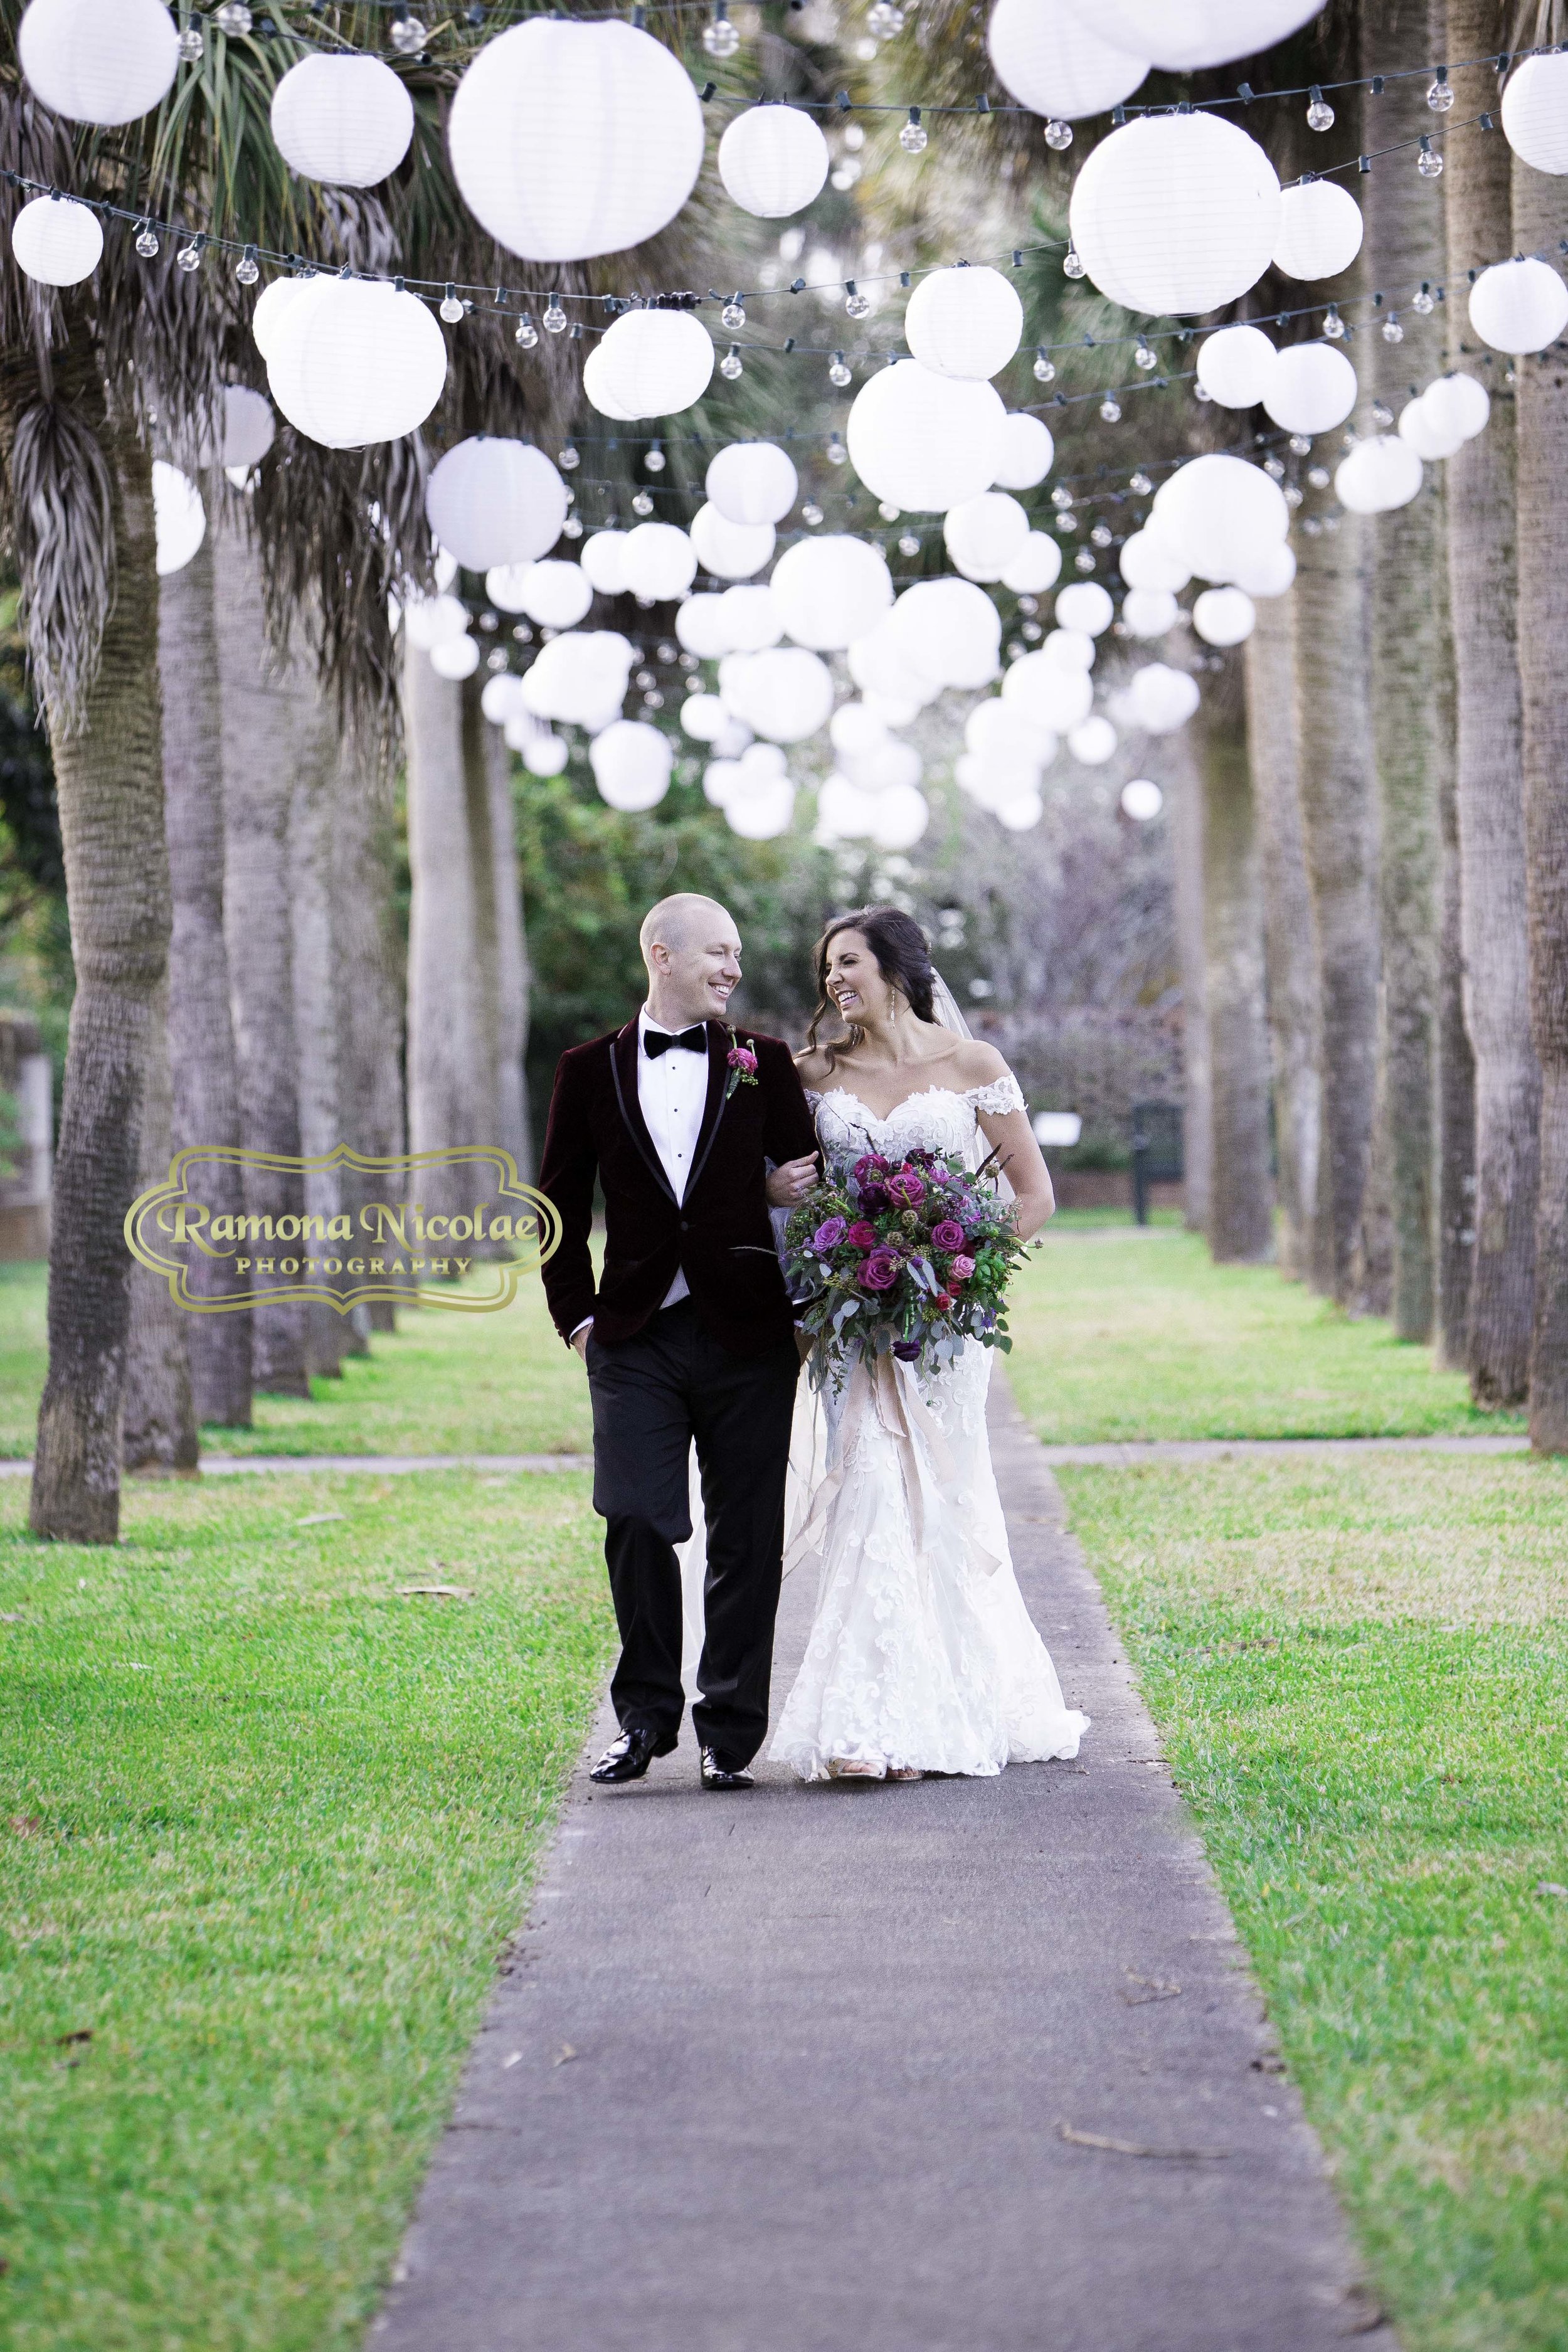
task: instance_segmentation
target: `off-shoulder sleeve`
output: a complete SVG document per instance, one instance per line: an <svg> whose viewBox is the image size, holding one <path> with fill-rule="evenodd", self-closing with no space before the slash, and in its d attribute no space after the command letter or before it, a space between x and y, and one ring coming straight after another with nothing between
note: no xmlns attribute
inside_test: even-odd
<svg viewBox="0 0 1568 2352"><path fill-rule="evenodd" d="M976 1113L1000 1116L1026 1109L1026 1098L1015 1076L1008 1073L983 1087L969 1090L963 1097Z"/></svg>

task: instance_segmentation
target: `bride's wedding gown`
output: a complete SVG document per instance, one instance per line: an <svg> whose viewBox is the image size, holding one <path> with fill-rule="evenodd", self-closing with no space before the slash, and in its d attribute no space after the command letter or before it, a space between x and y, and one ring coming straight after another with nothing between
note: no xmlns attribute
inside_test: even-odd
<svg viewBox="0 0 1568 2352"><path fill-rule="evenodd" d="M874 1408L847 1412L847 1388L826 1387L826 1463L797 1517L798 1574L818 1573L817 1604L805 1657L768 1753L808 1779L825 1779L836 1760L959 1775L996 1775L1008 1762L1074 1757L1089 1717L1067 1707L1050 1656L1028 1613L1015 1577L989 1451L984 1411L993 1352L972 1341L951 1367L930 1374L889 1359L891 1378L917 1387L916 1407L895 1432ZM1002 1114L1026 1107L1012 1076L963 1095L935 1087L908 1098L882 1120L843 1088L811 1097L825 1154L831 1160L924 1148L976 1157L977 1113ZM926 1432L921 1402L938 1426L947 1459ZM911 1509L910 1477L920 1488Z"/></svg>

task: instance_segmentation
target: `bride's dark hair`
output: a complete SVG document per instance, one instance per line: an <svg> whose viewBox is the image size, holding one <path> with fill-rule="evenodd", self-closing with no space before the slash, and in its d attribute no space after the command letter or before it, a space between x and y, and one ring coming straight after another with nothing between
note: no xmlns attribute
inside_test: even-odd
<svg viewBox="0 0 1568 2352"><path fill-rule="evenodd" d="M840 1017L826 988L827 961L833 941L847 930L858 931L865 938L884 980L902 992L919 1020L934 1023L932 992L936 976L926 935L911 916L893 906L873 906L837 916L829 922L813 951L819 998L807 1031L806 1052L818 1050L820 1024L830 1014ZM850 1023L848 1039L836 1042L854 1047L865 1033ZM836 1045L831 1041L822 1048L832 1066Z"/></svg>

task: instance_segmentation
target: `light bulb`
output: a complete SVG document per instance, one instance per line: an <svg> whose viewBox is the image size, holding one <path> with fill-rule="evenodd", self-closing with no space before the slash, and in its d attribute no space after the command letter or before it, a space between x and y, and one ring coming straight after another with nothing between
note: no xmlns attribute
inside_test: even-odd
<svg viewBox="0 0 1568 2352"><path fill-rule="evenodd" d="M1412 298L1410 307L1420 316L1430 316L1436 308L1435 299L1430 290L1428 283L1424 281L1417 294Z"/></svg>
<svg viewBox="0 0 1568 2352"><path fill-rule="evenodd" d="M918 537L911 532L904 532L898 541L899 552L906 558L912 558L918 556L921 551L921 542Z"/></svg>
<svg viewBox="0 0 1568 2352"><path fill-rule="evenodd" d="M1445 114L1450 110L1455 101L1455 93L1447 79L1447 68L1438 68L1435 79L1426 91L1426 104L1435 113Z"/></svg>
<svg viewBox="0 0 1568 2352"><path fill-rule="evenodd" d="M852 381L851 371L846 362L841 352L835 352L827 372L829 383L838 388L847 387Z"/></svg>
<svg viewBox="0 0 1568 2352"><path fill-rule="evenodd" d="M1102 521L1096 524L1092 529L1089 535L1091 541L1095 546L1102 549L1110 546L1113 536L1110 527Z"/></svg>
<svg viewBox="0 0 1568 2352"><path fill-rule="evenodd" d="M1041 625L1034 619L1027 619L1021 625L1020 634L1026 643L1033 645L1039 642L1043 634Z"/></svg>
<svg viewBox="0 0 1568 2352"><path fill-rule="evenodd" d="M1037 353L1033 364L1033 373L1036 380L1042 383L1047 383L1055 380L1057 370L1054 363L1041 349Z"/></svg>
<svg viewBox="0 0 1568 2352"><path fill-rule="evenodd" d="M702 46L708 56L719 61L728 60L736 54L741 45L741 35L721 6L702 33Z"/></svg>
<svg viewBox="0 0 1568 2352"><path fill-rule="evenodd" d="M667 460L661 447L656 443L647 449L643 460L645 470L657 476L665 470Z"/></svg>
<svg viewBox="0 0 1568 2352"><path fill-rule="evenodd" d="M823 509L814 501L808 501L802 506L801 512L802 520L808 527L816 527L823 521Z"/></svg>
<svg viewBox="0 0 1568 2352"><path fill-rule="evenodd" d="M1391 344L1397 344L1404 341L1404 329L1396 314L1391 313L1384 322L1381 330L1383 340Z"/></svg>
<svg viewBox="0 0 1568 2352"><path fill-rule="evenodd" d="M894 0L874 0L874 5L868 9L866 21L868 31L876 38L882 39L893 37L903 28L905 19L903 10L894 4Z"/></svg>
<svg viewBox="0 0 1568 2352"><path fill-rule="evenodd" d="M1330 305L1321 331L1325 338L1333 341L1343 340L1346 330L1335 305Z"/></svg>
<svg viewBox="0 0 1568 2352"><path fill-rule="evenodd" d="M230 36L243 36L251 30L253 21L251 9L241 0L223 0L223 4L216 9L213 20L217 28Z"/></svg>
<svg viewBox="0 0 1568 2352"><path fill-rule="evenodd" d="M1301 434L1294 434L1289 438L1289 446L1293 455L1304 456L1310 453L1311 446L1310 436Z"/></svg>
<svg viewBox="0 0 1568 2352"><path fill-rule="evenodd" d="M1428 138L1423 134L1417 159L1417 169L1422 177L1435 179L1442 174L1444 168L1444 158L1432 148Z"/></svg>
<svg viewBox="0 0 1568 2352"><path fill-rule="evenodd" d="M674 644L668 641L661 641L656 648L656 657L658 662L667 666L675 662L677 657L678 648Z"/></svg>
<svg viewBox="0 0 1568 2352"><path fill-rule="evenodd" d="M1017 602L1019 611L1032 617L1038 610L1037 599L1032 594L1023 594L1018 597Z"/></svg>
<svg viewBox="0 0 1568 2352"><path fill-rule="evenodd" d="M457 296L454 285L448 283L446 288L445 296L439 307L439 316L446 323L452 324L460 322L465 315L463 303Z"/></svg>
<svg viewBox="0 0 1568 2352"><path fill-rule="evenodd" d="M161 249L159 240L149 223L143 223L134 241L134 248L141 257L150 259L156 257Z"/></svg>
<svg viewBox="0 0 1568 2352"><path fill-rule="evenodd" d="M1045 144L1054 152L1064 152L1072 145L1074 134L1071 123L1058 118L1051 118L1047 121L1044 130Z"/></svg>
<svg viewBox="0 0 1568 2352"><path fill-rule="evenodd" d="M1142 371L1152 371L1158 363L1157 355L1141 335L1134 356L1135 363Z"/></svg>
<svg viewBox="0 0 1568 2352"><path fill-rule="evenodd" d="M899 132L899 143L905 152L911 154L922 152L928 145L928 134L921 123L919 108L911 108L907 121Z"/></svg>
<svg viewBox="0 0 1568 2352"><path fill-rule="evenodd" d="M1331 478L1328 469L1321 466L1314 466L1309 469L1306 478L1309 486L1319 490L1326 488L1329 485Z"/></svg>
<svg viewBox="0 0 1568 2352"><path fill-rule="evenodd" d="M1109 395L1100 404L1099 414L1102 421L1111 425L1121 421L1122 412L1120 404L1113 396Z"/></svg>
<svg viewBox="0 0 1568 2352"><path fill-rule="evenodd" d="M205 41L201 29L193 23L181 31L177 45L177 54L181 61L190 63L198 61L204 54Z"/></svg>
<svg viewBox="0 0 1568 2352"><path fill-rule="evenodd" d="M734 331L743 327L746 322L746 314L738 290L721 312L721 324L728 330Z"/></svg>
<svg viewBox="0 0 1568 2352"><path fill-rule="evenodd" d="M635 673L635 682L639 690L645 691L657 686L657 677L652 670L645 667Z"/></svg>
<svg viewBox="0 0 1568 2352"><path fill-rule="evenodd" d="M826 454L829 463L837 467L844 465L847 458L847 449L839 436L836 432L830 438Z"/></svg>
<svg viewBox="0 0 1568 2352"><path fill-rule="evenodd" d="M260 274L255 247L247 246L234 273L237 282L247 287L257 284Z"/></svg>
<svg viewBox="0 0 1568 2352"><path fill-rule="evenodd" d="M1325 132L1332 127L1335 120L1334 109L1325 100L1320 86L1312 85L1310 90L1310 101L1305 119L1310 129L1316 132Z"/></svg>
<svg viewBox="0 0 1568 2352"><path fill-rule="evenodd" d="M652 515L655 510L655 502L651 495L645 488L639 488L633 496L631 502L634 512L645 519Z"/></svg>
<svg viewBox="0 0 1568 2352"><path fill-rule="evenodd" d="M570 472L576 469L581 462L580 453L572 444L566 444L559 452L557 463L562 470Z"/></svg>
<svg viewBox="0 0 1568 2352"><path fill-rule="evenodd" d="M508 668L508 656L504 648L496 647L486 657L486 667L493 674L500 674Z"/></svg>
<svg viewBox="0 0 1568 2352"><path fill-rule="evenodd" d="M513 640L519 644L527 645L533 641L533 629L525 622L520 622L513 626L511 633Z"/></svg>
<svg viewBox="0 0 1568 2352"><path fill-rule="evenodd" d="M177 267L187 274L194 272L199 268L201 257L201 247L199 241L193 241L178 250L175 257Z"/></svg>
<svg viewBox="0 0 1568 2352"><path fill-rule="evenodd" d="M738 348L732 345L719 364L719 372L726 380L734 381L742 374L742 362Z"/></svg>
<svg viewBox="0 0 1568 2352"><path fill-rule="evenodd" d="M854 281L846 281L846 299L844 307L847 314L853 319L860 319L868 316L872 307L870 299L858 291Z"/></svg>
<svg viewBox="0 0 1568 2352"><path fill-rule="evenodd" d="M1380 432L1385 431L1393 425L1394 418L1392 409L1384 402L1380 400L1374 402L1372 411L1372 420L1375 428Z"/></svg>
<svg viewBox="0 0 1568 2352"><path fill-rule="evenodd" d="M557 295L552 292L542 316L542 324L545 331L553 335L561 334L565 331L567 324L566 315Z"/></svg>
<svg viewBox="0 0 1568 2352"><path fill-rule="evenodd" d="M1061 509L1055 517L1056 527L1063 535L1075 533L1079 527L1079 519L1075 513L1068 509Z"/></svg>
<svg viewBox="0 0 1568 2352"><path fill-rule="evenodd" d="M580 519L574 515L570 515L563 525L563 535L570 540L574 541L582 536L584 526Z"/></svg>
<svg viewBox="0 0 1568 2352"><path fill-rule="evenodd" d="M1207 387L1200 382L1194 384L1194 397L1202 404L1209 404L1214 396Z"/></svg>
<svg viewBox="0 0 1568 2352"><path fill-rule="evenodd" d="M1053 487L1050 495L1052 505L1060 508L1071 507L1073 493L1064 484L1058 484Z"/></svg>
<svg viewBox="0 0 1568 2352"><path fill-rule="evenodd" d="M1092 572L1096 567L1096 556L1088 547L1079 550L1075 559L1075 566L1079 572L1086 573Z"/></svg>
<svg viewBox="0 0 1568 2352"><path fill-rule="evenodd" d="M835 189L843 192L855 185L861 174L861 165L857 159L851 157L844 160L832 173L831 183Z"/></svg>
<svg viewBox="0 0 1568 2352"><path fill-rule="evenodd" d="M657 685L644 691L642 698L644 706L650 709L658 709L663 707L665 697Z"/></svg>
<svg viewBox="0 0 1568 2352"><path fill-rule="evenodd" d="M1282 460L1272 455L1264 463L1264 471L1277 482L1282 479L1286 469Z"/></svg>
<svg viewBox="0 0 1568 2352"><path fill-rule="evenodd" d="M531 350L538 345L539 334L530 314L526 311L521 314L514 332L514 341L521 349Z"/></svg>
<svg viewBox="0 0 1568 2352"><path fill-rule="evenodd" d="M1019 640L1008 641L1006 651L1009 660L1017 660L1023 657L1026 646Z"/></svg>
<svg viewBox="0 0 1568 2352"><path fill-rule="evenodd" d="M1145 496L1152 494L1153 486L1151 478L1140 470L1130 477L1129 487L1135 495Z"/></svg>
<svg viewBox="0 0 1568 2352"><path fill-rule="evenodd" d="M1288 505L1293 509L1300 507L1303 499L1303 494L1299 485L1289 484L1284 488L1283 495Z"/></svg>
<svg viewBox="0 0 1568 2352"><path fill-rule="evenodd" d="M1082 278L1085 274L1085 266L1074 247L1070 245L1062 264L1065 276L1075 280Z"/></svg>
<svg viewBox="0 0 1568 2352"><path fill-rule="evenodd" d="M427 37L426 28L422 22L406 14L395 19L391 27L390 36L393 47L403 56L415 56L423 50Z"/></svg>

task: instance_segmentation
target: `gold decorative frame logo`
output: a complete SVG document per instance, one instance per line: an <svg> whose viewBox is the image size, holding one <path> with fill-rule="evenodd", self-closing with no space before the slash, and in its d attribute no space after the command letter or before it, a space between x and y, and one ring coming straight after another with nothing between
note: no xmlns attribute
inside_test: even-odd
<svg viewBox="0 0 1568 2352"><path fill-rule="evenodd" d="M470 1313L495 1312L513 1303L521 1276L535 1272L560 1244L562 1220L547 1196L523 1182L509 1152L478 1145L372 1159L340 1144L328 1154L302 1158L226 1147L184 1149L174 1158L167 1179L134 1201L123 1223L126 1245L138 1262L166 1279L174 1303L193 1314L221 1314L270 1303L320 1303L345 1315L360 1303L401 1302ZM364 1177L402 1176L407 1184L404 1197L364 1201L335 1213L215 1214L194 1181L202 1167L219 1165L299 1176L350 1168ZM423 1176L437 1170L472 1175L475 1198L461 1211L430 1211L415 1196ZM232 1293L192 1289L189 1277L197 1262L231 1263L239 1286ZM475 1270L494 1272L494 1294L455 1287ZM494 1255L502 1244L514 1255ZM477 1195L491 1171L483 1199Z"/></svg>

